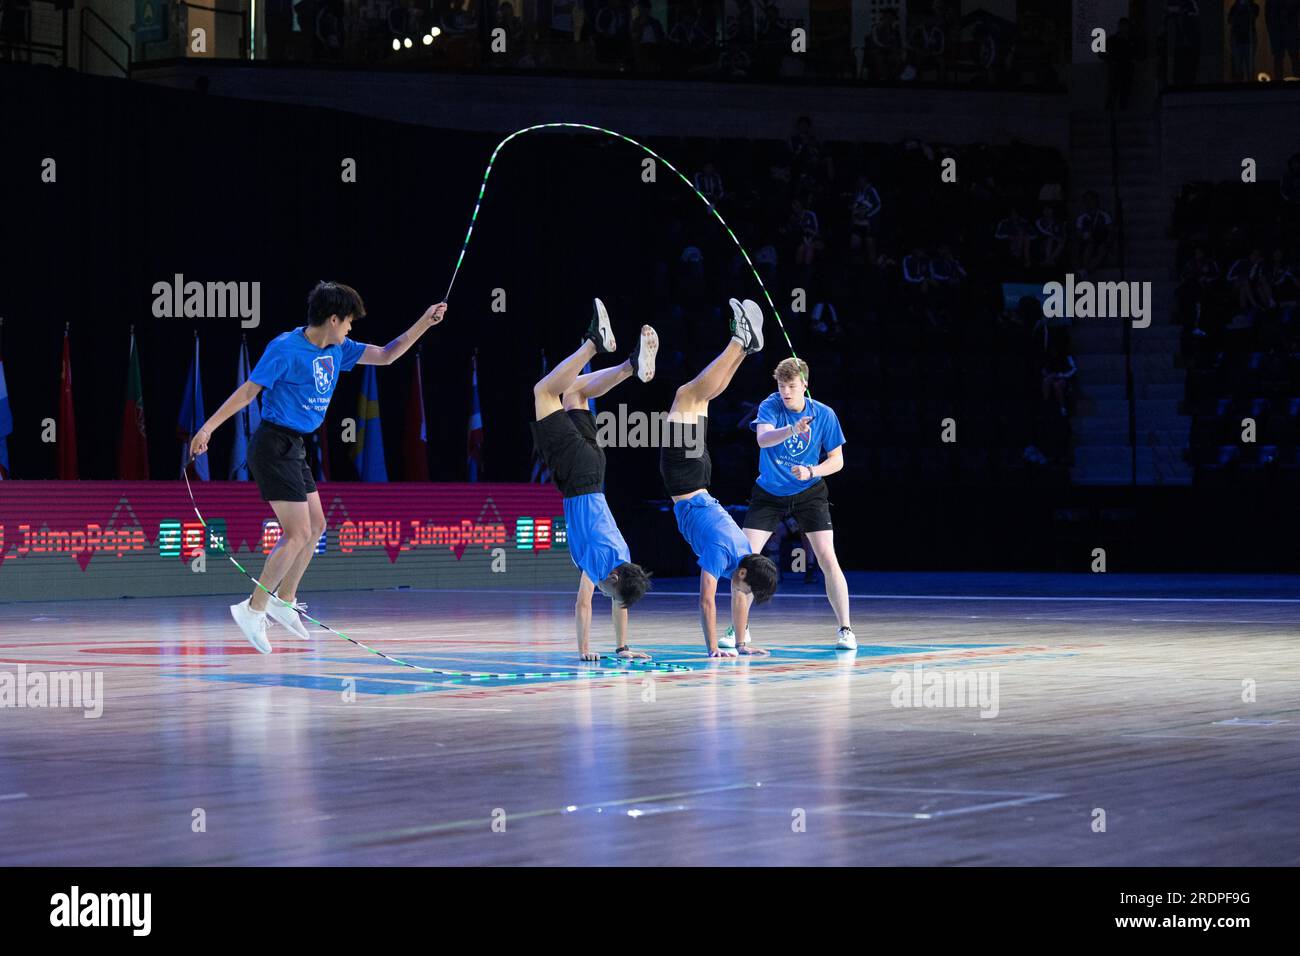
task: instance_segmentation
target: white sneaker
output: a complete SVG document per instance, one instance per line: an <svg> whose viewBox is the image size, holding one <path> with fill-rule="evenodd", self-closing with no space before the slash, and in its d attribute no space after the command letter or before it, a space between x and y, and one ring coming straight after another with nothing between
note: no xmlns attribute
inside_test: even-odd
<svg viewBox="0 0 1300 956"><path fill-rule="evenodd" d="M747 299L742 302L743 311L749 330L749 336L750 340L746 348L747 355L761 351L765 345L762 331L764 318L760 307L753 299Z"/></svg>
<svg viewBox="0 0 1300 956"><path fill-rule="evenodd" d="M245 599L242 603L230 606L232 616L249 642L262 654L271 654L272 647L266 635L267 620L265 611L260 613L250 608L249 599Z"/></svg>
<svg viewBox="0 0 1300 956"><path fill-rule="evenodd" d="M277 598L273 597L268 601L267 614L271 620L283 626L301 639L310 640L310 635L299 617L299 612L306 610L307 604L299 602L293 602L292 606L287 606Z"/></svg>
<svg viewBox="0 0 1300 956"><path fill-rule="evenodd" d="M857 650L857 644L855 635L850 627L839 627L836 650Z"/></svg>
<svg viewBox="0 0 1300 956"><path fill-rule="evenodd" d="M599 298L594 298L593 303L593 316L586 336L595 344L598 353L609 353L614 351L616 347L616 342L609 317L605 306Z"/></svg>
<svg viewBox="0 0 1300 956"><path fill-rule="evenodd" d="M726 649L736 649L736 643L734 626L728 626L723 635L718 638L718 647ZM751 644L751 636L747 626L745 634L744 644Z"/></svg>

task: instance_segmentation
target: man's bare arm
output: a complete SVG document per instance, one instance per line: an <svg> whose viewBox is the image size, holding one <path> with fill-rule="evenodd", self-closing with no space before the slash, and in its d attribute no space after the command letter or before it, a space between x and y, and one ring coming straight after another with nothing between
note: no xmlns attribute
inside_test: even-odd
<svg viewBox="0 0 1300 956"><path fill-rule="evenodd" d="M701 571L700 584L700 594L699 598L702 628L704 633L706 646L709 656L731 656L730 652L719 652L716 630L716 600L717 578L705 571Z"/></svg>
<svg viewBox="0 0 1300 956"><path fill-rule="evenodd" d="M844 467L844 461L842 453L842 446L838 446L828 453L827 459L816 466L792 466L792 472L801 480L809 480L814 477L825 477L838 472Z"/></svg>
<svg viewBox="0 0 1300 956"><path fill-rule="evenodd" d="M756 426L756 435L759 448L766 448L782 443L798 433L806 434L810 432L810 424L811 418L804 416L791 425L779 429L768 423L761 423Z"/></svg>
<svg viewBox="0 0 1300 956"><path fill-rule="evenodd" d="M213 432L222 424L249 405L264 388L250 380L238 387L212 415L192 438L190 450L193 457L206 452Z"/></svg>
<svg viewBox="0 0 1300 956"><path fill-rule="evenodd" d="M589 646L589 638L592 614L592 598L595 588L594 584L584 573L581 575L579 587L575 603L575 618L579 655L581 660L599 660L599 655L591 654Z"/></svg>
<svg viewBox="0 0 1300 956"><path fill-rule="evenodd" d="M406 331L393 340L386 346L367 345L366 350L359 360L359 364L374 365L390 365L403 355L428 329L441 322L446 312L446 302L433 305Z"/></svg>

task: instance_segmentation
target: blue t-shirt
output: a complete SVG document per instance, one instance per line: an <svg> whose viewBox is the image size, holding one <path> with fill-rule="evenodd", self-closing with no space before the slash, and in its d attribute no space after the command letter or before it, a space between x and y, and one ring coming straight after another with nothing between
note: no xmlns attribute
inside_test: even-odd
<svg viewBox="0 0 1300 956"><path fill-rule="evenodd" d="M674 512L680 531L697 556L699 567L718 579L730 578L743 558L753 553L751 546L739 526L715 498L705 492L677 501L674 505Z"/></svg>
<svg viewBox="0 0 1300 956"><path fill-rule="evenodd" d="M803 417L810 417L810 436L794 434L784 442L760 449L758 485L771 495L783 497L797 494L821 479L816 476L807 481L799 480L790 470L796 465L812 467L820 463L823 451L828 452L844 444L845 438L835 412L828 406L805 396L805 410L797 413L787 409L778 392L774 392L760 404L753 426L755 432L759 423L770 424L779 429L791 426Z"/></svg>
<svg viewBox="0 0 1300 956"><path fill-rule="evenodd" d="M596 492L563 499L570 554L575 565L584 572L593 583L599 583L621 564L630 562L630 551L612 516L603 493Z"/></svg>
<svg viewBox="0 0 1300 956"><path fill-rule="evenodd" d="M345 338L341 345L318 348L304 336L304 326L278 336L270 342L250 376L250 380L263 387L261 406L262 419L304 434L315 432L320 428L340 373L354 368L368 346Z"/></svg>

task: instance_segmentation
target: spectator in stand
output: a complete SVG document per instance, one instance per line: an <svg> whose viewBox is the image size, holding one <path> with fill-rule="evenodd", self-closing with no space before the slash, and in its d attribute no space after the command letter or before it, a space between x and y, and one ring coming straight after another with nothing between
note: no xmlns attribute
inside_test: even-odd
<svg viewBox="0 0 1300 956"><path fill-rule="evenodd" d="M661 22L653 16L650 0L638 0L636 11L631 20L630 33L639 70L659 71L662 67L665 54L665 32Z"/></svg>
<svg viewBox="0 0 1300 956"><path fill-rule="evenodd" d="M1083 195L1084 211L1076 218L1075 229L1078 245L1077 266L1081 275L1086 275L1102 267L1109 256L1111 245L1111 230L1112 220L1109 214L1100 207L1100 199L1095 191L1089 190Z"/></svg>
<svg viewBox="0 0 1300 956"><path fill-rule="evenodd" d="M1300 74L1300 0L1266 0L1265 19L1273 56L1274 82L1282 82L1286 75L1285 67L1287 54L1291 59L1292 75Z"/></svg>
<svg viewBox="0 0 1300 956"><path fill-rule="evenodd" d="M494 28L499 27L505 31L507 42L507 51L512 54L522 53L525 37L525 29L521 18L514 13L513 5L509 2L503 2L498 5L494 19Z"/></svg>
<svg viewBox="0 0 1300 956"><path fill-rule="evenodd" d="M1272 267L1269 278L1272 295L1282 313L1281 317L1284 324L1289 324L1292 320L1297 303L1300 299L1300 284L1297 280L1293 266L1287 260L1283 249L1276 249L1273 254Z"/></svg>
<svg viewBox="0 0 1300 956"><path fill-rule="evenodd" d="M705 163L701 171L696 174L694 182L695 187L712 203L716 203L725 196L722 179L713 162L709 161Z"/></svg>
<svg viewBox="0 0 1300 956"><path fill-rule="evenodd" d="M1069 397L1071 384L1077 372L1077 364L1064 345L1058 343L1053 346L1042 369L1042 395L1044 401L1055 401L1061 417L1068 417L1067 401Z"/></svg>
<svg viewBox="0 0 1300 956"><path fill-rule="evenodd" d="M1276 304L1271 293L1269 274L1262 251L1255 247L1248 257L1240 258L1233 263L1228 272L1227 279L1236 293L1237 305L1248 314L1253 310L1261 310L1275 308Z"/></svg>
<svg viewBox="0 0 1300 956"><path fill-rule="evenodd" d="M1283 174L1280 185L1280 196L1287 205L1288 218L1294 219L1300 209L1300 153L1295 153L1288 158L1287 171Z"/></svg>
<svg viewBox="0 0 1300 956"><path fill-rule="evenodd" d="M933 70L936 82L945 82L944 59L946 41L942 0L934 0L920 23L912 33L910 46L915 67L915 78L923 79L926 71Z"/></svg>
<svg viewBox="0 0 1300 956"><path fill-rule="evenodd" d="M315 28L317 41L322 56L328 60L342 60L344 51L343 0L328 0L320 5L316 18Z"/></svg>
<svg viewBox="0 0 1300 956"><path fill-rule="evenodd" d="M677 276L676 299L689 305L697 305L705 299L707 285L704 258L699 246L689 245L682 250Z"/></svg>
<svg viewBox="0 0 1300 956"><path fill-rule="evenodd" d="M870 79L875 82L892 81L898 77L903 57L903 46L897 10L891 8L880 12L865 40L866 46L866 60Z"/></svg>
<svg viewBox="0 0 1300 956"><path fill-rule="evenodd" d="M685 66L690 66L700 57L707 54L714 46L715 19L711 14L706 18L698 3L691 1L678 10L676 20L668 35L668 42L674 48L679 63Z"/></svg>
<svg viewBox="0 0 1300 956"><path fill-rule="evenodd" d="M949 245L945 243L939 246L936 255L930 262L931 296L941 322L946 325L951 315L961 304L961 291L967 279L967 273L961 263L953 254Z"/></svg>
<svg viewBox="0 0 1300 956"><path fill-rule="evenodd" d="M833 304L827 301L817 301L810 312L810 328L815 336L834 342L840 336L840 326L837 312Z"/></svg>
<svg viewBox="0 0 1300 956"><path fill-rule="evenodd" d="M1045 266L1056 266L1066 245L1065 227L1063 222L1057 218L1055 206L1047 203L1042 209L1042 213L1035 223L1039 253L1039 262Z"/></svg>
<svg viewBox="0 0 1300 956"><path fill-rule="evenodd" d="M789 143L793 166L798 177L803 180L802 185L806 187L818 187L834 179L833 165L829 156L824 153L820 142L814 131L811 119L807 116L799 116L796 121L796 128L790 139Z"/></svg>
<svg viewBox="0 0 1300 956"><path fill-rule="evenodd" d="M658 19L653 16L650 0L639 0L636 13L631 22L631 32L636 43L641 45L654 44L661 44L665 38L665 33L662 25Z"/></svg>
<svg viewBox="0 0 1300 956"><path fill-rule="evenodd" d="M754 260L756 267L765 283L775 281L778 271L779 255L774 245L766 244L757 250Z"/></svg>
<svg viewBox="0 0 1300 956"><path fill-rule="evenodd" d="M867 176L858 176L850 205L850 245L855 248L865 248L868 260L874 260L876 255L876 237L878 233L879 215L882 205L878 192Z"/></svg>
<svg viewBox="0 0 1300 956"><path fill-rule="evenodd" d="M594 18L595 32L594 42L597 59L606 62L616 62L620 68L625 68L631 47L630 19L627 6L627 0L605 0L597 10Z"/></svg>
<svg viewBox="0 0 1300 956"><path fill-rule="evenodd" d="M1260 11L1259 5L1253 0L1235 0L1229 10L1227 19L1231 57L1231 76L1234 81L1247 82L1254 80L1254 61L1256 46L1256 24Z"/></svg>
<svg viewBox="0 0 1300 956"><path fill-rule="evenodd" d="M1184 265L1176 292L1176 302L1184 328L1191 326L1191 334L1200 338L1207 334L1202 327L1202 316L1206 309L1213 309L1217 303L1221 271L1217 262L1211 257L1203 244L1197 244L1191 259Z"/></svg>
<svg viewBox="0 0 1300 956"><path fill-rule="evenodd" d="M269 0L265 8L265 21L267 40L267 59L271 61L281 61L287 59L288 44L293 32L293 0Z"/></svg>
<svg viewBox="0 0 1300 956"><path fill-rule="evenodd" d="M821 238L819 221L815 212L807 208L798 200L793 200L789 230L796 240L794 258L795 264L803 268L806 279L808 270L813 266L818 254L824 249L824 243Z"/></svg>
<svg viewBox="0 0 1300 956"><path fill-rule="evenodd" d="M306 46L310 45L311 59L320 59L323 53L317 31L317 20L324 4L318 0L296 0L293 5L293 9L300 27L304 54L306 53Z"/></svg>
<svg viewBox="0 0 1300 956"><path fill-rule="evenodd" d="M388 21L389 29L393 37L399 40L410 38L414 41L421 33L421 12L416 6L413 0L404 0L404 2L393 4L388 13Z"/></svg>
<svg viewBox="0 0 1300 956"><path fill-rule="evenodd" d="M999 222L995 231L994 238L1005 243L1006 251L1010 258L1028 268L1031 263L1032 234L1029 222L1021 215L1018 208L1013 207L1010 215Z"/></svg>
<svg viewBox="0 0 1300 956"><path fill-rule="evenodd" d="M1179 86L1195 84L1199 65L1201 41L1200 12L1197 0L1166 0L1166 29L1172 38L1173 54L1173 84Z"/></svg>
<svg viewBox="0 0 1300 956"><path fill-rule="evenodd" d="M931 270L931 259L924 249L917 247L903 257L902 272L904 300L914 317L923 317L933 326L938 320L931 306L930 297L935 284Z"/></svg>

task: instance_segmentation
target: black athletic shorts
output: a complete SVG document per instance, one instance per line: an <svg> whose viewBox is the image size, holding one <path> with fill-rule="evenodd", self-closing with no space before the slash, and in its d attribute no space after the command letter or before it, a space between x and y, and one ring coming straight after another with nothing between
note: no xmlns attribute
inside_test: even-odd
<svg viewBox="0 0 1300 956"><path fill-rule="evenodd" d="M535 447L550 470L553 482L565 498L603 491L607 458L598 443L594 415L586 408L571 410L560 409L531 424Z"/></svg>
<svg viewBox="0 0 1300 956"><path fill-rule="evenodd" d="M743 528L771 532L787 517L793 515L803 533L832 530L828 488L824 479L819 481L795 495L787 496L775 496L768 493L756 483L752 489L750 502Z"/></svg>
<svg viewBox="0 0 1300 956"><path fill-rule="evenodd" d="M711 460L707 447L707 416L700 416L694 426L675 421L669 423L668 444L660 448L660 471L668 496L688 494L699 489L707 489L711 481Z"/></svg>
<svg viewBox="0 0 1300 956"><path fill-rule="evenodd" d="M307 436L279 425L264 420L251 437L247 449L247 465L264 501L281 501L306 502L308 494L317 491L313 475L307 460Z"/></svg>

